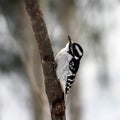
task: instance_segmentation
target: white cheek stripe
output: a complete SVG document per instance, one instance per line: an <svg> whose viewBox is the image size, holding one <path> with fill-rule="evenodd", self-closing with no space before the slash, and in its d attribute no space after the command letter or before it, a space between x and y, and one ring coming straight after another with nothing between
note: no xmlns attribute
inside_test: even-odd
<svg viewBox="0 0 120 120"><path fill-rule="evenodd" d="M82 53L78 47L79 46L75 46L80 56L82 55Z"/></svg>
<svg viewBox="0 0 120 120"><path fill-rule="evenodd" d="M77 61L79 58L75 56L76 57L74 57Z"/></svg>

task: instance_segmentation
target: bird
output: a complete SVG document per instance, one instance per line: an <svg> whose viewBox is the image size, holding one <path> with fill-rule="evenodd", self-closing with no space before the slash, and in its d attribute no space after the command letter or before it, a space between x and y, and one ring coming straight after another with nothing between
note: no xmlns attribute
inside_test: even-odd
<svg viewBox="0 0 120 120"><path fill-rule="evenodd" d="M80 45L80 44L77 43L72 41L69 35L68 36L68 40L69 40L65 47L60 50L56 56L55 59L57 65L56 69L56 73L59 81L60 81L60 84L65 95L67 95L69 92L76 78L76 75L79 69L80 63L80 61L83 55L83 49Z"/></svg>

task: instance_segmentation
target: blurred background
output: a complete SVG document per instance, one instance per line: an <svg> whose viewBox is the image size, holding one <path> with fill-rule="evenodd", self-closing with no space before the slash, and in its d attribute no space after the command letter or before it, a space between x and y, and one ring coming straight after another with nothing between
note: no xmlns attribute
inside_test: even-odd
<svg viewBox="0 0 120 120"><path fill-rule="evenodd" d="M64 47L67 42L67 36L70 35L73 41L80 43L84 50L84 55L82 59L79 71L76 77L76 81L73 86L70 93L68 101L67 120L120 120L120 52L120 39L120 0L38 0L41 9L43 13L44 17L48 30L52 46L54 51L55 56L59 50ZM50 120L50 116L48 103L45 91L42 71L40 58L36 41L31 26L30 18L26 12L24 3L20 0L0 0L0 120Z"/></svg>

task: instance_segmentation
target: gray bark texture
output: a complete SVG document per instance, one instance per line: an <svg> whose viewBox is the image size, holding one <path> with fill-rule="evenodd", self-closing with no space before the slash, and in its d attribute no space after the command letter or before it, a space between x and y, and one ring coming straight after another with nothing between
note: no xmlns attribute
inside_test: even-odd
<svg viewBox="0 0 120 120"><path fill-rule="evenodd" d="M38 4L36 0L25 0L26 9L31 19L32 27L35 34L35 38L36 38L39 50L39 51L41 58L43 70L45 83L46 92L48 99L50 107L51 116L52 120L65 120L65 110L64 95L59 82L57 79L56 72L54 68L55 68L55 63L53 53L51 46L50 41L47 30L46 25L44 21L43 16L39 8Z"/></svg>

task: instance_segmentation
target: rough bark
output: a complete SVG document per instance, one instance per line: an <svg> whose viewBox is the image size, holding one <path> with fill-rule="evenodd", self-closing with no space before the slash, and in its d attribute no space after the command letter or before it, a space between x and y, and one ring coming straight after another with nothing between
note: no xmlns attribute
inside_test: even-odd
<svg viewBox="0 0 120 120"><path fill-rule="evenodd" d="M57 79L56 72L54 68L55 68L55 63L53 53L50 42L46 26L44 21L43 16L36 1L37 0L25 0L26 8L27 11L30 16L34 33L35 33L35 37L37 41L41 58L43 69L45 82L46 94L47 94L50 107L51 115L52 120L65 120L65 107L63 91L62 90L59 81Z"/></svg>

